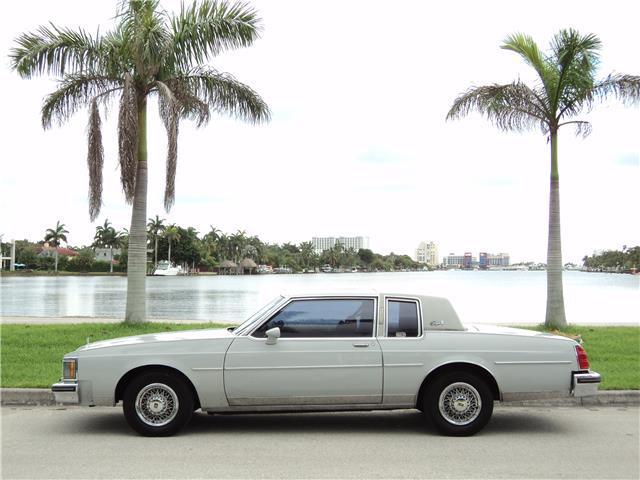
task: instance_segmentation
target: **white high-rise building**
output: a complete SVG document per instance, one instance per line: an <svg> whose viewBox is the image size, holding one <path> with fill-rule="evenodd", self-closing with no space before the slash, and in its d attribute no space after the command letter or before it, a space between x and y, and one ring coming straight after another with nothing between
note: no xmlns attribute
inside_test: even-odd
<svg viewBox="0 0 640 480"><path fill-rule="evenodd" d="M416 250L416 261L420 263L435 267L439 264L438 248L436 244L432 241L422 241L418 246Z"/></svg>
<svg viewBox="0 0 640 480"><path fill-rule="evenodd" d="M346 250L351 249L357 250L362 249L369 249L369 237L356 236L354 237L312 237L312 244L315 251L319 254L326 250L333 248L338 243L342 245Z"/></svg>

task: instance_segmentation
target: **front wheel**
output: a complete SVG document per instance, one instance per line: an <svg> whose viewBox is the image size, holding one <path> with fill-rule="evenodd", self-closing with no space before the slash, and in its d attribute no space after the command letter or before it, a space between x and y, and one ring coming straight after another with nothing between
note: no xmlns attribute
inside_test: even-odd
<svg viewBox="0 0 640 480"><path fill-rule="evenodd" d="M425 396L424 410L429 416L438 431L444 435L459 436L468 436L477 433L488 423L493 411L493 396L491 391L484 380L471 373L461 371L447 373L440 376L429 386Z"/></svg>
<svg viewBox="0 0 640 480"><path fill-rule="evenodd" d="M128 424L137 432L146 436L169 436L175 434L188 423L192 415L194 403L190 389L181 378L176 375L166 372L147 372L135 377L126 388L123 397L123 411Z"/></svg>

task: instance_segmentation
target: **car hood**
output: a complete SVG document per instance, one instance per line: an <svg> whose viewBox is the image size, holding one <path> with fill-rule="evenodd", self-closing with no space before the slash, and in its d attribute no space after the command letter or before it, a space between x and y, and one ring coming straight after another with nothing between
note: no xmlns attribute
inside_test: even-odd
<svg viewBox="0 0 640 480"><path fill-rule="evenodd" d="M145 344L165 342L187 341L194 340L228 339L234 337L234 334L225 329L201 329L199 330L188 330L172 332L167 332L124 337L89 343L77 349L77 351L83 351L104 348L115 347L119 347L137 344Z"/></svg>

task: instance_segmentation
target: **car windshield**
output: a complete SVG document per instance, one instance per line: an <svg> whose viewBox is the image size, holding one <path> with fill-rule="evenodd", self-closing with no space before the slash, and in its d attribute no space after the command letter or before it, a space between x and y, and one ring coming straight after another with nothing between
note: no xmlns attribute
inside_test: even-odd
<svg viewBox="0 0 640 480"><path fill-rule="evenodd" d="M236 328L232 332L239 335L244 333L253 323L257 319L272 308L274 307L284 299L282 295L278 296L262 307Z"/></svg>

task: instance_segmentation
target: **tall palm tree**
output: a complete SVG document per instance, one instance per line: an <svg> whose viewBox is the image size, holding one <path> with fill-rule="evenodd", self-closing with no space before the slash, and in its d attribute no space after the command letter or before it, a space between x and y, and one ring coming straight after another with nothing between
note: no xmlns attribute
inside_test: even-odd
<svg viewBox="0 0 640 480"><path fill-rule="evenodd" d="M180 240L181 236L177 226L173 223L171 226L167 227L165 231L164 236L168 241L168 261L171 262L171 246L172 242Z"/></svg>
<svg viewBox="0 0 640 480"><path fill-rule="evenodd" d="M154 242L154 269L158 263L158 241L160 236L165 232L166 228L164 224L165 219L160 219L158 215L156 215L155 218L148 218L149 222L147 224L147 231L149 235L153 238Z"/></svg>
<svg viewBox="0 0 640 480"><path fill-rule="evenodd" d="M55 271L57 274L58 268L58 248L61 241L67 242L66 234L69 233L65 228L65 225L60 223L58 219L55 228L51 229L47 229L45 234L44 241L55 247L55 251L54 255L55 259Z"/></svg>
<svg viewBox="0 0 640 480"><path fill-rule="evenodd" d="M546 135L550 146L550 187L547 265L547 300L545 326L564 327L566 323L563 295L559 187L558 150L558 132L561 126L572 125L576 128L576 134L588 135L591 128L589 122L582 120L571 120L579 113L612 96L627 104L636 103L640 100L640 76L621 74L611 74L602 79L596 78L601 42L594 34L582 35L574 30L560 30L554 37L548 53L543 53L531 37L520 33L508 36L501 48L515 52L536 71L540 82L531 87L518 80L508 84L472 87L456 99L447 115L447 119L456 119L476 110L503 131L523 131L538 127Z"/></svg>
<svg viewBox="0 0 640 480"><path fill-rule="evenodd" d="M47 73L61 78L58 89L46 97L42 109L42 125L48 129L56 119L61 124L85 106L89 111L88 142L89 190L89 214L92 221L98 216L101 205L103 153L100 110L116 99L119 103L118 126L119 159L122 185L126 201L133 205L128 256L128 282L125 321L137 322L146 320L145 306L147 175L147 105L149 97L157 97L160 116L166 129L168 139L164 204L167 212L174 202L178 128L180 119L193 119L197 126L205 125L213 112L223 112L254 123L269 120L269 108L256 92L226 73L221 73L205 64L221 52L251 45L259 37L261 22L255 10L245 3L231 3L224 0L196 0L189 6L182 6L179 14L171 14L161 9L158 0L123 0L120 4L115 27L107 33L93 35L82 29L73 29L49 25L18 37L10 55L12 67L23 79Z"/></svg>

